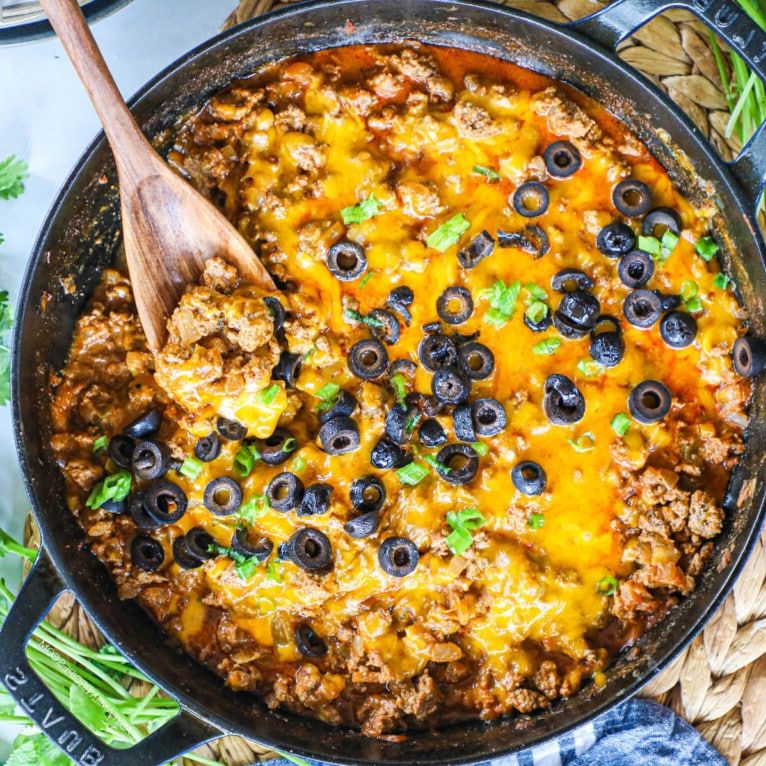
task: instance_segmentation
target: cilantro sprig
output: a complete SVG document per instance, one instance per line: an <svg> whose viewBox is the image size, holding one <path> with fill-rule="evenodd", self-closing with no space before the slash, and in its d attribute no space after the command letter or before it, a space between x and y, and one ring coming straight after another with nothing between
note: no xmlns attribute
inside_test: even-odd
<svg viewBox="0 0 766 766"><path fill-rule="evenodd" d="M17 198L24 190L24 182L29 176L27 163L12 155L0 161L0 199L7 200Z"/></svg>

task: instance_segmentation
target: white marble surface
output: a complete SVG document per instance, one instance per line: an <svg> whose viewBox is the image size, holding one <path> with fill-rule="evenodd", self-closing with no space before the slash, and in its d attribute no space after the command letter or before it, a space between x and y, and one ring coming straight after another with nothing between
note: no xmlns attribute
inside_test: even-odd
<svg viewBox="0 0 766 766"><path fill-rule="evenodd" d="M29 161L31 175L24 194L15 201L0 201L0 230L6 238L0 248L0 289L9 289L14 304L28 254L55 194L83 150L99 130L95 114L57 40L51 38L18 46L0 47L0 159L11 153ZM136 0L93 26L94 34L124 96L130 96L158 71L190 49L213 35L236 4L236 0ZM17 463L8 407L0 409L0 527L19 536L28 506ZM20 572L18 563L0 563L0 572L14 588ZM0 762L5 759L15 729L0 726Z"/></svg>

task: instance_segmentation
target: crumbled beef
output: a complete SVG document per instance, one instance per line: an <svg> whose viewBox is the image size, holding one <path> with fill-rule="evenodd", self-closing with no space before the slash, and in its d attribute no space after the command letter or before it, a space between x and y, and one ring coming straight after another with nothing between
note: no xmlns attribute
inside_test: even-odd
<svg viewBox="0 0 766 766"><path fill-rule="evenodd" d="M692 533L706 539L712 538L718 535L722 528L724 513L716 504L713 498L706 491L698 490L692 494L691 498L688 523L689 529Z"/></svg>
<svg viewBox="0 0 766 766"><path fill-rule="evenodd" d="M468 101L458 101L453 110L453 120L461 136L471 139L484 139L495 135L500 132L500 127L483 107Z"/></svg>

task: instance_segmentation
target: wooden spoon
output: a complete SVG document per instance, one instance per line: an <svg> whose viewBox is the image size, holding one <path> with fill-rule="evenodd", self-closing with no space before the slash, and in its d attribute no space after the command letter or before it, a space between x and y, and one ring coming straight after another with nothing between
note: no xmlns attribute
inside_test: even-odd
<svg viewBox="0 0 766 766"><path fill-rule="evenodd" d="M120 186L122 223L127 263L139 317L150 347L155 353L160 349L167 335L166 322L188 285L198 282L207 258L219 256L237 268L244 280L268 290L276 289L272 278L245 240L216 208L166 165L142 133L119 92L76 0L41 0L41 4L95 107L115 158Z"/></svg>

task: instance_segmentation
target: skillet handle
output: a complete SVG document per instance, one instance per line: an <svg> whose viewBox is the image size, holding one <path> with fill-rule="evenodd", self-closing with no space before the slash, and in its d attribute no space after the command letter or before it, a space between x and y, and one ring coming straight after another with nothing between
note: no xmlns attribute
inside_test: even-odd
<svg viewBox="0 0 766 766"><path fill-rule="evenodd" d="M0 679L13 698L42 731L70 758L81 766L158 766L197 746L222 735L221 731L194 716L184 709L172 720L140 742L127 749L115 749L105 744L65 709L42 682L29 665L24 651L31 634L46 614L53 601L66 590L44 551L41 551L24 582L0 630Z"/></svg>
<svg viewBox="0 0 766 766"><path fill-rule="evenodd" d="M703 21L717 34L743 59L762 81L766 82L766 33L742 10L729 0L617 0L603 9L568 25L612 51L624 39L661 12L671 8L686 8ZM728 164L755 207L760 199L766 184L766 123L762 123L737 158Z"/></svg>

